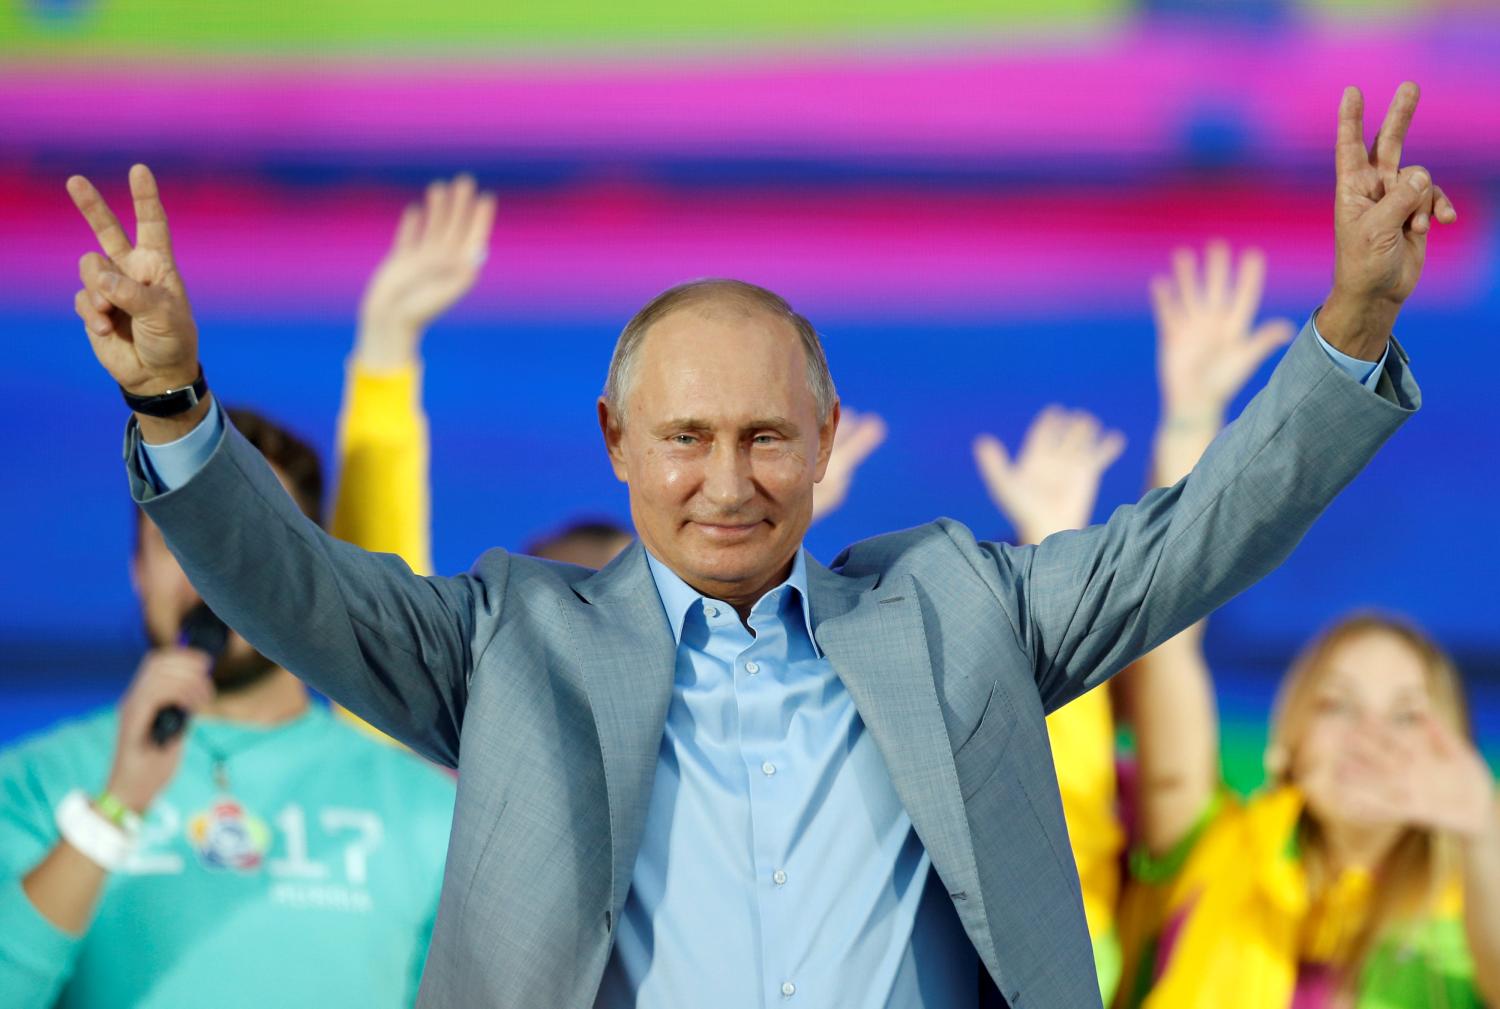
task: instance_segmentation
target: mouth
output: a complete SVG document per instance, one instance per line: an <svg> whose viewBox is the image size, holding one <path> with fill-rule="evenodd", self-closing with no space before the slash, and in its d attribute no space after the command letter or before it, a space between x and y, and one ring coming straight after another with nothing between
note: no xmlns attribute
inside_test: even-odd
<svg viewBox="0 0 1500 1009"><path fill-rule="evenodd" d="M736 523L714 523L693 521L689 523L696 528L703 536L715 542L722 543L730 543L749 538L762 526L761 522L734 524Z"/></svg>

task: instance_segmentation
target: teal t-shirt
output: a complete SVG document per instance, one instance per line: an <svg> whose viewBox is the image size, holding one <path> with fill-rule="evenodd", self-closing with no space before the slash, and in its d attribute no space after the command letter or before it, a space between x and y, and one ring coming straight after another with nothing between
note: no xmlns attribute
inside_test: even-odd
<svg viewBox="0 0 1500 1009"><path fill-rule="evenodd" d="M116 713L112 708L65 724L0 754L0 1009L241 1007L405 1007L413 1004L435 915L454 802L454 785L447 775L406 752L364 734L317 703L297 719L269 729L205 718L192 722L180 771L148 811L139 845L125 868L110 875L90 929L80 938L61 932L35 911L20 882L57 842L54 809L72 788L95 794L107 777L115 743Z"/></svg>

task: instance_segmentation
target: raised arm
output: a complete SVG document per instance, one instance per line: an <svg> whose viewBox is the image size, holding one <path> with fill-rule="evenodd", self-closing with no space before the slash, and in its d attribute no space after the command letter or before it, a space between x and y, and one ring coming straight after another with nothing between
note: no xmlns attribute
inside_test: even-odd
<svg viewBox="0 0 1500 1009"><path fill-rule="evenodd" d="M334 539L300 514L262 457L229 426L211 442L211 455L185 482L167 489L145 460L141 442L162 445L224 423L210 395L186 412L163 418L137 411L127 434L127 460L133 494L159 528L205 602L263 653L383 730L437 761L454 764L480 612L490 614L483 626L494 627L502 601L510 558L496 551L472 575L451 579L420 578L395 557L370 554ZM89 253L79 265L84 287L74 300L100 364L127 393L149 397L189 385L199 376L197 328L173 257L167 223L154 178L144 165L130 170L139 231L134 247L93 185L78 175L69 180L69 191L108 254Z"/></svg>
<svg viewBox="0 0 1500 1009"><path fill-rule="evenodd" d="M1275 320L1256 325L1265 273L1265 259L1257 249L1245 252L1236 269L1227 246L1217 242L1207 248L1201 272L1195 254L1187 249L1176 250L1173 275L1154 278L1150 289L1156 326L1160 410L1150 480L1153 487L1169 487L1187 476L1222 427L1229 404L1269 355L1292 338L1296 330L1288 320ZM1136 808L1141 839L1154 854L1170 850L1192 829L1219 783L1218 723L1211 679L1202 648L1204 622L1199 622L1141 658L1127 675L1116 681L1118 694L1135 731L1138 760Z"/></svg>
<svg viewBox="0 0 1500 1009"><path fill-rule="evenodd" d="M495 196L478 193L472 176L460 175L450 183L435 181L428 187L424 204L405 208L392 245L367 284L361 304L357 340L348 364L338 436L340 477L331 520L331 533L366 550L400 555L414 571L426 575L432 570L429 501L429 436L421 402L421 343L430 324L472 289L486 256L495 214Z"/></svg>
<svg viewBox="0 0 1500 1009"><path fill-rule="evenodd" d="M1335 283L1319 321L1321 336L1309 324L1282 361L1266 388L1207 450L1189 477L1118 511L1102 526L1052 536L1032 550L1009 551L994 544L974 546L963 531L948 526L949 535L981 576L994 578L993 590L1034 658L1037 687L1048 711L1101 682L1146 651L1194 623L1282 563L1320 513L1416 408L1421 397L1400 348L1390 344L1391 323L1417 280L1431 221L1452 219L1452 209L1421 168L1400 169L1390 184L1348 164L1347 149L1340 143ZM1410 84L1392 102L1395 127L1381 136L1404 134L1414 103ZM1343 137L1357 91L1345 95Z"/></svg>

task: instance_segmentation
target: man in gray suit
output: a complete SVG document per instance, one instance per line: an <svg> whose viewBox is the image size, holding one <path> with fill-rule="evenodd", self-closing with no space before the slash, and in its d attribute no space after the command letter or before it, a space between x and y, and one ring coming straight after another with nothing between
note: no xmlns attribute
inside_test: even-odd
<svg viewBox="0 0 1500 1009"><path fill-rule="evenodd" d="M1453 210L1424 170L1397 165L1417 89L1398 91L1373 154L1361 141L1362 100L1351 88L1340 109L1335 286L1269 383L1183 482L1118 510L1106 524L1020 548L981 542L949 519L856 544L826 569L801 550L814 486L826 466L840 410L814 329L771 292L726 280L685 285L654 299L622 332L597 410L610 461L628 489L639 542L600 573L491 550L459 578L416 578L396 557L372 555L328 538L304 518L204 392L193 321L174 265L155 181L142 165L131 171L140 233L133 248L91 184L76 176L68 186L109 256L85 256L78 305L97 355L136 411L125 444L132 489L210 605L266 654L385 731L462 772L442 901L421 995L423 1006L972 1006L979 964L1011 1005L1074 1009L1100 1001L1042 718L1273 570L1325 506L1417 406L1418 391L1390 331L1419 274L1432 219L1453 220Z"/></svg>

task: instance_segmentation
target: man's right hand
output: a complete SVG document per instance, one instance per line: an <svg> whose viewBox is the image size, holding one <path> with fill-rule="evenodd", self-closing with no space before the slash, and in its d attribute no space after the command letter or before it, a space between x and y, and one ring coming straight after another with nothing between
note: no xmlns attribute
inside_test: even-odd
<svg viewBox="0 0 1500 1009"><path fill-rule="evenodd" d="M90 252L80 260L80 274L84 287L75 296L75 310L83 321L97 359L121 387L134 395L149 396L193 384L199 373L197 331L187 296L173 257L169 230L154 177L145 165L136 164L129 175L137 223L136 243L132 246L119 221L92 183L80 175L68 179L68 192L94 232L105 254ZM165 441L190 431L208 410L207 400L188 414L168 419L142 418L142 430L148 441Z"/></svg>
<svg viewBox="0 0 1500 1009"><path fill-rule="evenodd" d="M181 761L186 734L180 734L165 745L158 745L151 739L151 728L157 712L167 705L178 705L191 715L210 705L215 695L210 676L210 657L200 650L166 646L147 653L120 705L118 732L114 761L105 789L134 811L144 813L160 790L170 782Z"/></svg>

